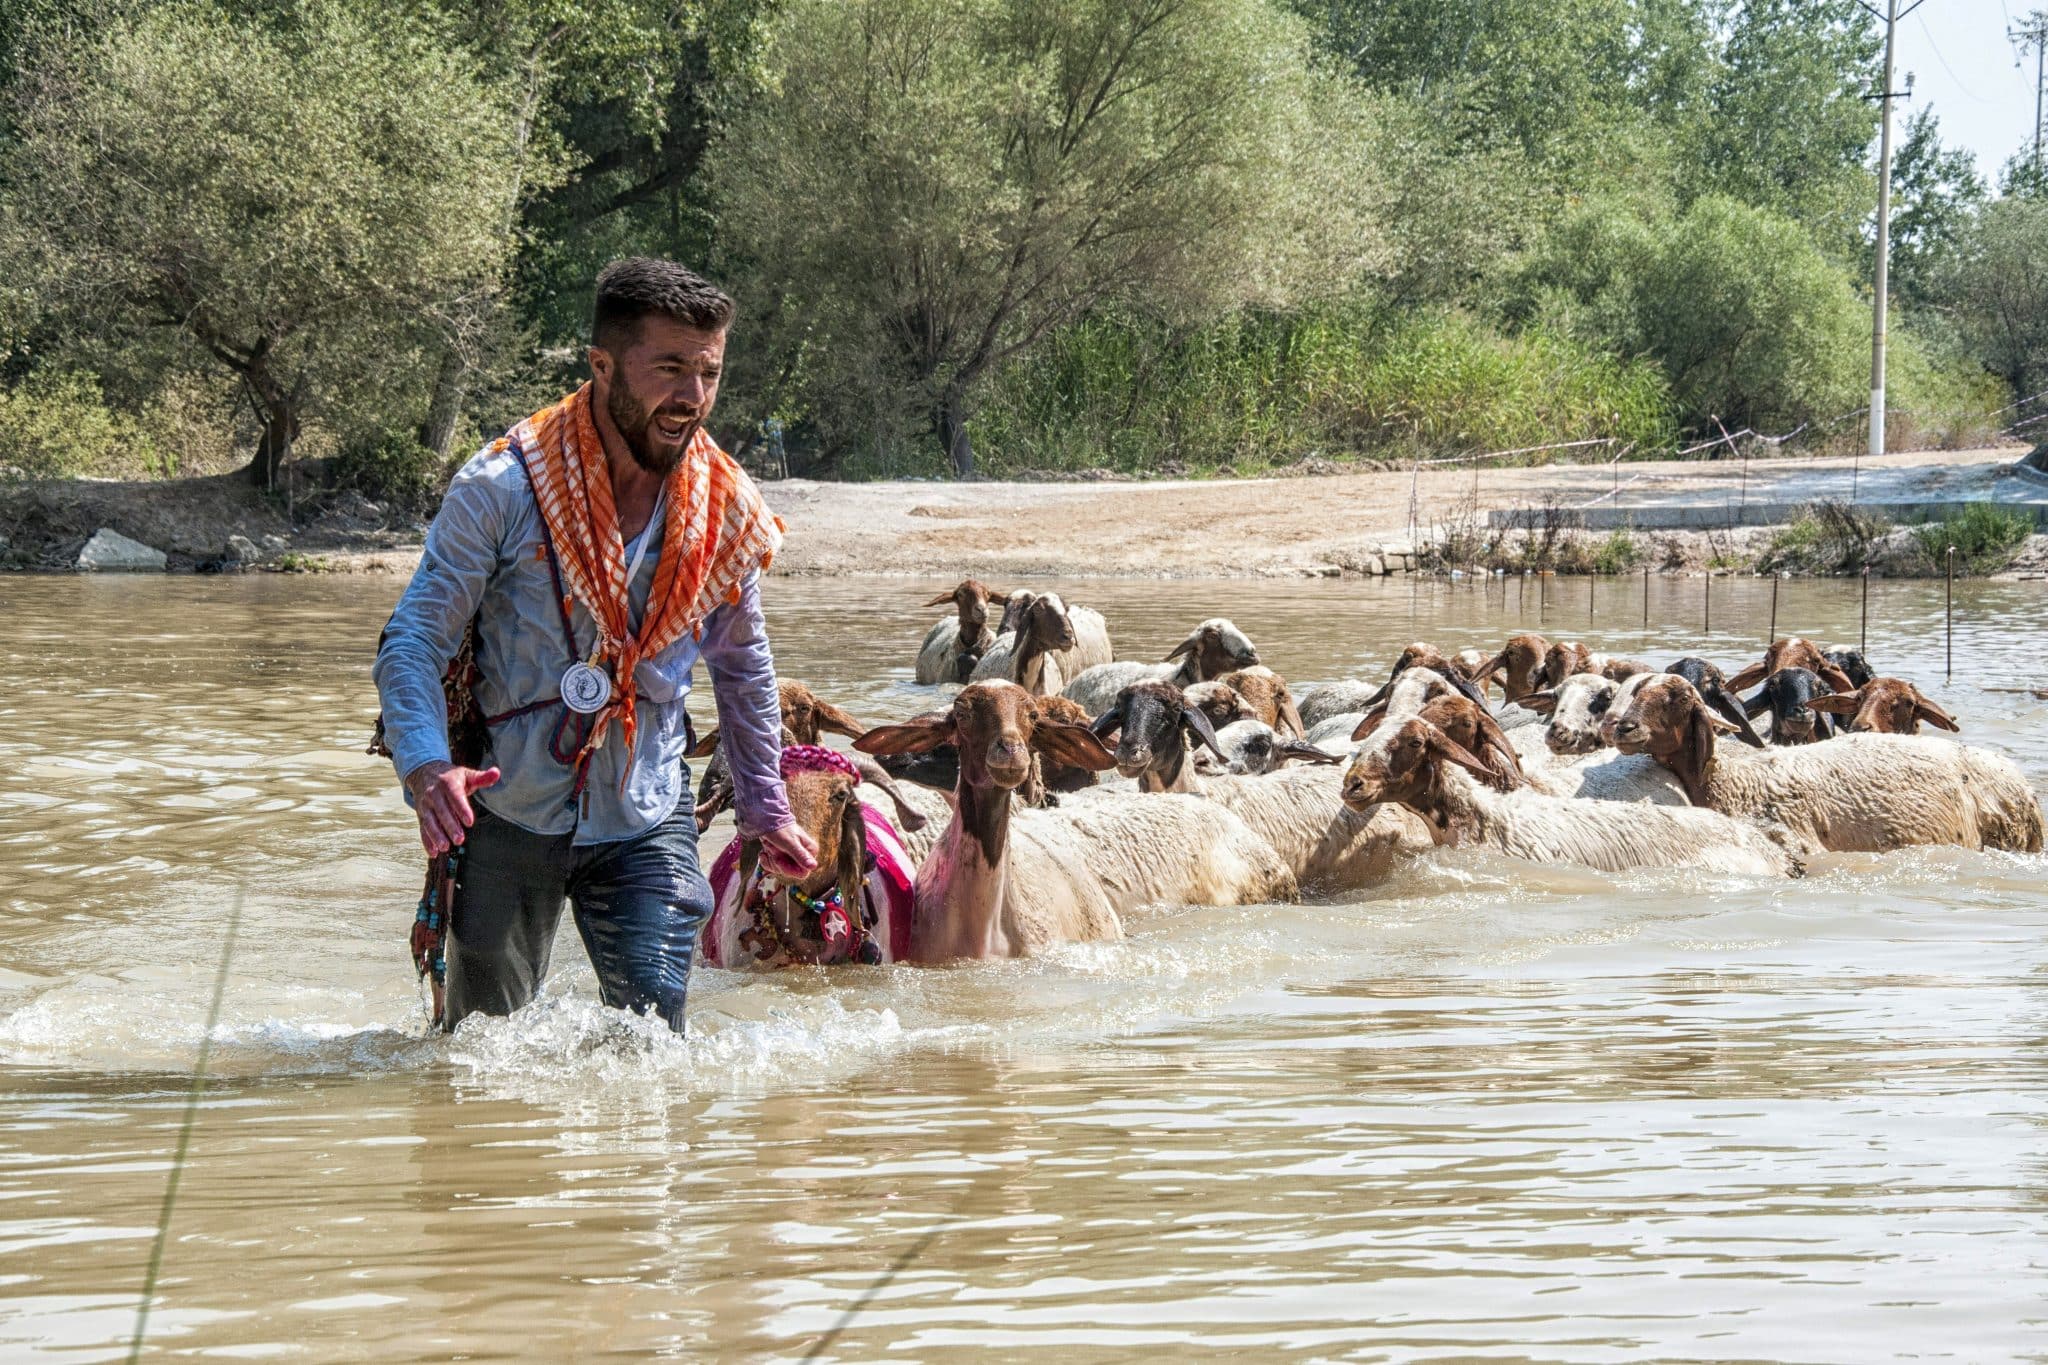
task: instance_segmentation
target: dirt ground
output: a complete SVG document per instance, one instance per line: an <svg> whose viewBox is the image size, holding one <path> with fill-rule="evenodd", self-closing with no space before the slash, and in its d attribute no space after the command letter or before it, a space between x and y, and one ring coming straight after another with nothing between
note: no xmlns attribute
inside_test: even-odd
<svg viewBox="0 0 2048 1365"><path fill-rule="evenodd" d="M774 571L791 575L878 574L1168 578L1192 577L1328 576L1357 571L1386 544L1408 541L1412 514L1422 532L1486 509L1581 504L1610 493L1618 478L1612 465L1561 465L1480 470L1453 467L1250 480L1042 483L824 483L796 479L769 483L763 489L790 532ZM0 488L0 532L17 567L61 568L99 525L169 551L174 569L201 566L221 556L230 533L332 570L409 573L418 560L419 528L377 515L381 510L350 493L293 531L276 507L228 477L152 484L73 483ZM1733 462L1627 463L1619 473L1636 495L1713 497L1734 471ZM1892 454L1863 468L1954 467L2013 460L2017 451ZM1754 461L1749 466L1753 486L1810 475L1816 461Z"/></svg>

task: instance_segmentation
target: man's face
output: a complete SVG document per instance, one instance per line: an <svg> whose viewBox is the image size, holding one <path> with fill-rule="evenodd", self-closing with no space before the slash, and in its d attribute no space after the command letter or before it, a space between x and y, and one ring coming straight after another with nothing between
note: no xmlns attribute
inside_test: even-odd
<svg viewBox="0 0 2048 1365"><path fill-rule="evenodd" d="M636 463L653 474L664 475L674 469L715 402L726 339L726 332L697 329L658 315L641 319L636 336L617 354L596 346L588 353L600 400Z"/></svg>

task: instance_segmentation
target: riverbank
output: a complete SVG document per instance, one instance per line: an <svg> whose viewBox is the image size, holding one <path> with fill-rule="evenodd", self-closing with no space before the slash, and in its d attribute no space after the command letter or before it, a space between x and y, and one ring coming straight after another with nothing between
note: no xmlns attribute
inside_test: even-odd
<svg viewBox="0 0 2048 1365"><path fill-rule="evenodd" d="M1805 553L1801 524L1738 526L1734 499L1766 501L1790 489L1816 506L1842 506L1953 486L2017 506L2041 487L2007 470L2023 451L1906 452L1864 461L1771 460L1527 466L1474 471L1466 467L1352 470L1253 480L970 483L776 481L764 488L790 532L774 571L789 576L860 574L1060 578L1344 577L1471 566L1575 572L1839 572L1845 557ZM0 556L12 569L67 571L102 528L162 552L171 571L246 569L409 574L417 562L423 526L355 492L324 491L282 500L225 477L134 483L72 482L0 486ZM1899 577L1939 571L1919 550L1912 530L1877 517L1867 519L1864 555L1878 573ZM2035 534L2018 548L2005 576L2048 577L2048 538ZM1731 508L1721 526L1636 529L1665 517L1674 505L1705 515ZM1518 522L1520 529L1488 528L1488 514ZM1596 510L1621 525L1589 530Z"/></svg>

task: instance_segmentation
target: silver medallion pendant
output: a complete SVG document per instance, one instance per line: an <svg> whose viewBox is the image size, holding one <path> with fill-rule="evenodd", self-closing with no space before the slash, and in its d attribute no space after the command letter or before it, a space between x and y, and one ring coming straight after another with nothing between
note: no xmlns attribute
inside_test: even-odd
<svg viewBox="0 0 2048 1365"><path fill-rule="evenodd" d="M580 714L591 714L601 709L610 700L612 689L611 680L603 670L590 663L578 661L569 666L561 676L559 687L562 702L570 711Z"/></svg>

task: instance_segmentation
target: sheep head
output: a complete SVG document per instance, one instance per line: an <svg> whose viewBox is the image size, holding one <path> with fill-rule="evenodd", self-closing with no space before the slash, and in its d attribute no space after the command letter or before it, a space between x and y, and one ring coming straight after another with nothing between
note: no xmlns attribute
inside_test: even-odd
<svg viewBox="0 0 2048 1365"><path fill-rule="evenodd" d="M1201 623L1167 655L1165 661L1188 660L1187 668L1197 682L1215 679L1235 670L1257 665L1261 662L1255 647L1247 636L1226 618L1211 618Z"/></svg>
<svg viewBox="0 0 2048 1365"><path fill-rule="evenodd" d="M1510 791L1524 784L1524 774L1515 751L1492 715L1463 695L1448 691L1427 701L1415 715L1438 729L1481 763L1485 770L1482 780L1497 790ZM1388 737L1372 751L1381 753L1399 732L1398 724L1391 732L1382 728L1388 711L1384 709L1369 714L1354 732L1354 740L1367 740L1376 733ZM1371 756L1363 750L1353 758L1355 763Z"/></svg>
<svg viewBox="0 0 2048 1365"><path fill-rule="evenodd" d="M866 727L841 708L821 699L809 688L800 682L779 681L778 694L783 725L795 736L795 743L818 744L823 732L836 733L851 739L857 739L866 732Z"/></svg>
<svg viewBox="0 0 2048 1365"><path fill-rule="evenodd" d="M1801 637L1782 637L1770 643L1761 662L1749 665L1727 680L1728 687L1736 692L1752 686L1786 668L1803 668L1813 673L1826 683L1832 692L1853 692L1857 685L1839 665L1831 660L1809 641Z"/></svg>
<svg viewBox="0 0 2048 1365"><path fill-rule="evenodd" d="M1297 737L1305 735L1306 729L1285 679L1268 667L1256 665L1230 673L1218 680L1235 690L1251 707L1254 716L1282 735Z"/></svg>
<svg viewBox="0 0 2048 1365"><path fill-rule="evenodd" d="M1675 674L1654 674L1630 681L1638 684L1631 695L1619 695L1602 726L1602 737L1626 754L1647 754L1676 775L1694 805L1708 806L1708 784L1715 759L1715 735L1735 732L1735 727L1713 713L1690 683Z"/></svg>
<svg viewBox="0 0 2048 1365"><path fill-rule="evenodd" d="M1960 728L1956 721L1942 708L1922 694L1913 683L1897 678L1876 678L1854 691L1813 698L1811 705L1814 710L1848 717L1844 728L1855 733L1915 734L1922 721L1953 733Z"/></svg>
<svg viewBox="0 0 2048 1365"><path fill-rule="evenodd" d="M1716 713L1737 727L1737 737L1754 748L1765 748L1767 743L1752 727L1744 703L1728 688L1726 679L1719 667L1705 659L1692 656L1678 660L1666 671L1687 679Z"/></svg>
<svg viewBox="0 0 2048 1365"><path fill-rule="evenodd" d="M1186 703L1200 711L1217 731L1240 720L1259 720L1259 714L1244 697L1225 681L1219 679L1190 685L1182 690Z"/></svg>
<svg viewBox="0 0 2048 1365"><path fill-rule="evenodd" d="M1115 758L1085 726L1046 717L1041 711L1042 701L1011 682L986 681L963 688L945 711L928 713L899 724L874 727L854 743L858 751L878 756L929 752L951 742L959 753L961 788L1014 790L1030 778L1034 751L1062 764L1101 772L1115 766Z"/></svg>
<svg viewBox="0 0 2048 1365"><path fill-rule="evenodd" d="M955 606L962 639L969 642L977 639L986 628L988 607L992 603L1003 607L1010 594L996 592L980 581L970 578L963 581L950 592L937 595L923 605L936 606L950 603Z"/></svg>
<svg viewBox="0 0 2048 1365"><path fill-rule="evenodd" d="M1491 783L1496 779L1492 769L1432 723L1418 716L1402 721L1389 735L1386 743L1356 758L1344 776L1342 800L1349 809L1362 814L1383 803L1402 805L1422 816L1441 832L1449 822L1442 795L1442 772L1445 764L1461 767L1482 782Z"/></svg>
<svg viewBox="0 0 2048 1365"><path fill-rule="evenodd" d="M1538 690L1549 643L1542 635L1524 632L1511 637L1500 652L1473 671L1471 680L1481 684L1498 674L1506 701L1516 702Z"/></svg>
<svg viewBox="0 0 2048 1365"><path fill-rule="evenodd" d="M1201 709L1188 703L1183 690L1168 682L1145 681L1121 689L1115 703L1090 727L1098 741L1117 735L1115 765L1122 776L1141 779L1150 776L1169 785L1177 779L1191 744L1201 744L1226 763L1230 762L1219 746L1214 728Z"/></svg>
<svg viewBox="0 0 2048 1365"><path fill-rule="evenodd" d="M1539 678L1545 687L1555 689L1570 677L1595 671L1590 650L1580 641L1561 641L1550 645L1546 651Z"/></svg>
<svg viewBox="0 0 2048 1365"><path fill-rule="evenodd" d="M1824 710L1813 705L1817 700L1830 694L1831 689L1818 675L1804 667L1794 666L1781 669L1768 676L1759 692L1744 703L1745 716L1753 716L1768 709L1772 717L1771 743L1779 745L1804 744L1831 737L1832 732Z"/></svg>

